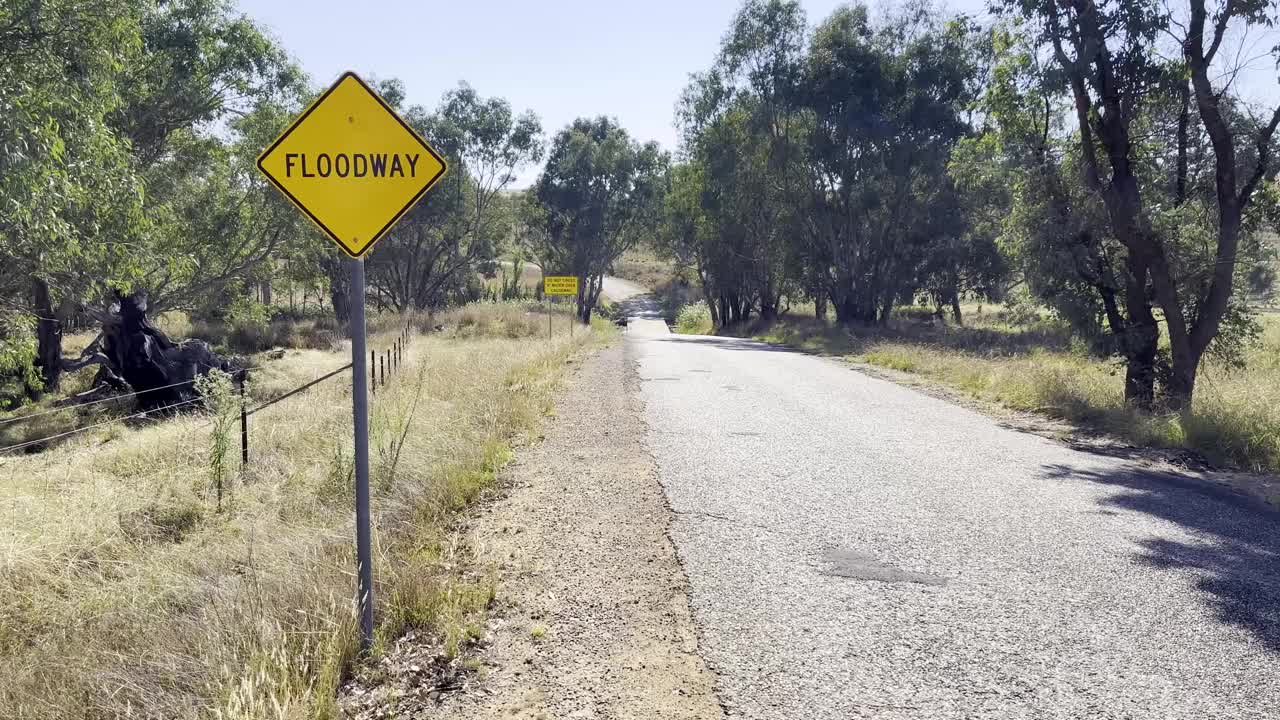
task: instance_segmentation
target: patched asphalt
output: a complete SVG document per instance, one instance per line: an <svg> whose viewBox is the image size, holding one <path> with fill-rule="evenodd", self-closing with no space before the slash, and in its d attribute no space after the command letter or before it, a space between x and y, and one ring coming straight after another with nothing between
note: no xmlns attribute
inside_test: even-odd
<svg viewBox="0 0 1280 720"><path fill-rule="evenodd" d="M732 717L753 718L1280 718L1280 515L1224 491L1178 475L1151 472L1122 460L1070 450L1047 439L1003 428L990 418L856 371L840 363L737 339L669 335L650 325L651 332L628 331L628 349L640 376L651 449L673 512L672 536L688 578L701 652L718 675L718 693Z"/></svg>

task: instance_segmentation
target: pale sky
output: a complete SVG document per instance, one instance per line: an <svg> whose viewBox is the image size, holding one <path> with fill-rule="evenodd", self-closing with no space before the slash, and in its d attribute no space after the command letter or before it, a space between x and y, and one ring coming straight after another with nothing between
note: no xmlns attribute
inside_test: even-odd
<svg viewBox="0 0 1280 720"><path fill-rule="evenodd" d="M446 2L391 0L311 0L240 0L241 9L269 30L300 63L317 87L326 86L348 68L369 79L397 77L405 83L409 103L434 107L444 92L465 79L483 96L504 96L517 112L529 109L539 115L548 138L578 116L613 115L640 141L656 140L668 150L675 150L674 106L691 73L709 68L740 0L648 0L640 3L615 0L453 0ZM1241 41L1242 54L1253 66L1241 81L1254 97L1276 97L1275 70L1265 52L1275 42L1276 34L1263 32ZM838 0L801 0L812 26L842 3ZM986 0L947 0L938 5L985 18ZM535 178L538 168L525 168L516 184L525 187Z"/></svg>
<svg viewBox="0 0 1280 720"><path fill-rule="evenodd" d="M637 140L656 140L666 149L675 150L674 106L691 73L709 68L740 0L648 0L640 3L609 0L455 0L443 2L319 0L303 3L280 0L240 0L240 9L270 30L311 76L317 86L327 85L348 68L367 78L397 77L405 83L409 103L433 107L444 92L464 79L483 96L504 96L517 112L529 109L539 115L548 138L578 116L613 115ZM840 2L836 0L803 1L811 26L826 17ZM948 7L979 13L984 0L950 0ZM528 185L536 175L537 167L522 171L517 185Z"/></svg>

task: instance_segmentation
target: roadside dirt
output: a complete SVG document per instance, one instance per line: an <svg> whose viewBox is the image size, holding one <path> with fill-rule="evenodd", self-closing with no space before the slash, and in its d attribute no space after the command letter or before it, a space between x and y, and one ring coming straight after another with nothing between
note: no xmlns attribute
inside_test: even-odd
<svg viewBox="0 0 1280 720"><path fill-rule="evenodd" d="M462 673L458 682L444 685L415 681L415 672L392 672L377 702L355 703L361 709L348 717L507 719L616 718L710 719L724 717L714 691L715 678L700 658L687 598L687 582L667 532L671 515L647 449L636 376L620 344L584 359L557 403L557 417L547 419L543 443L523 449L500 476L501 496L480 508L464 535L481 572L495 571L499 584L482 646L462 659L475 670ZM412 663L413 650L396 647L384 666L397 667Z"/></svg>

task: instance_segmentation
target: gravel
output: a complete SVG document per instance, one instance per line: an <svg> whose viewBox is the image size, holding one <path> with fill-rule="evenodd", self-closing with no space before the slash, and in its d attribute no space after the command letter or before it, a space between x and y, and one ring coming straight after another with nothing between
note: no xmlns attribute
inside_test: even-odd
<svg viewBox="0 0 1280 720"><path fill-rule="evenodd" d="M700 658L688 603L688 588L667 532L672 520L646 446L636 376L619 343L583 361L556 403L556 415L546 421L544 441L521 451L500 477L506 496L485 506L468 533L480 561L498 574L499 584L480 672L465 691L445 697L437 708L413 717L486 718L651 718L655 720L715 720L724 717L713 692L714 678Z"/></svg>
<svg viewBox="0 0 1280 720"><path fill-rule="evenodd" d="M652 323L627 329L627 351L638 363L651 447L675 518L671 533L688 578L702 654L719 677L717 687L731 718L1280 718L1280 515L1223 489L1197 480L1063 447L1047 439L1001 427L990 418L822 359L737 339L669 335Z"/></svg>

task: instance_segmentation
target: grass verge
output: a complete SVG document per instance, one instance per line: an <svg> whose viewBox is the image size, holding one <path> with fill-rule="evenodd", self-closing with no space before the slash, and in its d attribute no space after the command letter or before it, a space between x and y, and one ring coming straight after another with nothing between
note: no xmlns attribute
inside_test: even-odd
<svg viewBox="0 0 1280 720"><path fill-rule="evenodd" d="M130 717L165 718L333 718L335 693L356 654L353 602L352 457L349 383L336 379L251 417L251 464L241 471L233 449L231 481L220 512L210 484L210 417L195 414L141 427L110 426L38 455L0 458L0 665L0 717L20 719ZM379 647L410 628L436 635L454 652L474 634L474 617L492 598L492 581L457 573L452 519L487 488L515 445L535 431L571 353L608 333L607 326L546 338L546 316L521 305L474 306L440 318L447 330L413 340L406 365L372 401L370 433ZM258 398L272 397L347 361L342 351L296 350L259 368L250 391ZM371 348L390 346L390 332L370 336Z"/></svg>
<svg viewBox="0 0 1280 720"><path fill-rule="evenodd" d="M1071 421L1141 446L1193 450L1215 463L1253 471L1280 472L1280 315L1263 316L1264 333L1259 344L1248 351L1246 370L1231 370L1209 361L1202 370L1193 407L1183 413L1141 413L1125 405L1123 394L1123 369L1120 364L1095 358L1073 342L1067 329L1048 320L1019 325L1009 323L1002 313L989 311L984 314L968 313L968 327L900 320L897 329L846 328L811 318L786 316L768 327L751 327L740 333L761 340L918 375L984 400L994 401L1013 409Z"/></svg>

